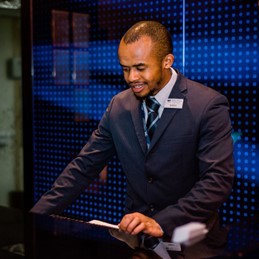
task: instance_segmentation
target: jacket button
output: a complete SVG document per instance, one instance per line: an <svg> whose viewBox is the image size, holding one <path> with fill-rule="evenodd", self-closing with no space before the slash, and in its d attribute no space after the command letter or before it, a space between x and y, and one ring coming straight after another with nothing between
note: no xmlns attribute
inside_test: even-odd
<svg viewBox="0 0 259 259"><path fill-rule="evenodd" d="M150 204L149 207L150 211L154 211L155 209L155 208L154 204Z"/></svg>
<svg viewBox="0 0 259 259"><path fill-rule="evenodd" d="M153 182L153 178L151 177L148 178L148 183L152 183Z"/></svg>

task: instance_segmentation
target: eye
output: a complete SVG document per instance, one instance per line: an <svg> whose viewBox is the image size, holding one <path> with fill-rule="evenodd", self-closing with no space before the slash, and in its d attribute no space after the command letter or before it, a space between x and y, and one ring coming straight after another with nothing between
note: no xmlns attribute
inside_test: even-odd
<svg viewBox="0 0 259 259"><path fill-rule="evenodd" d="M127 67L122 67L123 72L129 72L129 68Z"/></svg>
<svg viewBox="0 0 259 259"><path fill-rule="evenodd" d="M145 67L141 66L142 67L137 67L137 70L140 71L144 71L145 69Z"/></svg>

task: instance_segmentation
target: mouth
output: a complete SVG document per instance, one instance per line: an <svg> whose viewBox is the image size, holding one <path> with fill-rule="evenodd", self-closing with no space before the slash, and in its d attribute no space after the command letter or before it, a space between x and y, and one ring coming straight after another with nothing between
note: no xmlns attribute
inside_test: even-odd
<svg viewBox="0 0 259 259"><path fill-rule="evenodd" d="M130 86L132 90L134 93L138 93L142 91L144 89L145 85L144 83L133 83L135 84L130 84Z"/></svg>

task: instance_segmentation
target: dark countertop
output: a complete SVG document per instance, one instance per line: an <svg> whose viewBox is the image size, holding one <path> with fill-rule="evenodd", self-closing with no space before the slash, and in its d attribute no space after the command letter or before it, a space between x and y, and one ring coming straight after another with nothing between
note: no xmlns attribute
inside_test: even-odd
<svg viewBox="0 0 259 259"><path fill-rule="evenodd" d="M122 259L127 258L158 258L153 252L147 251L134 251L124 243L112 237L106 228L95 226L83 221L59 217L53 217L30 214L17 209L8 208L0 206L0 258L7 259L17 258L36 259L87 259L110 258L114 259L118 258ZM257 258L259 253L259 217L252 218L229 226L228 236L226 245L220 249L214 249L222 241L219 235L214 237L214 240L205 240L190 247L186 247L184 251L185 257L180 254L172 258L199 259L202 252L212 256L204 258L244 258L248 259ZM213 244L213 246L206 246L209 244Z"/></svg>

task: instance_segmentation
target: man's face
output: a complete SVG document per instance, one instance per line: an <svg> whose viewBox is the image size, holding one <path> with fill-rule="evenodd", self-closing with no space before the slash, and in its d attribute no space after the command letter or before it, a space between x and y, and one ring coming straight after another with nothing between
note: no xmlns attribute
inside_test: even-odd
<svg viewBox="0 0 259 259"><path fill-rule="evenodd" d="M165 85L169 81L170 77L168 73L168 69L164 69L164 62L159 59L156 54L154 45L149 37L144 36L137 41L129 44L125 44L123 40L120 43L118 51L119 61L121 66L123 70L124 78L126 82L132 90L135 95L139 98L144 98L149 95L154 95L158 93Z"/></svg>

